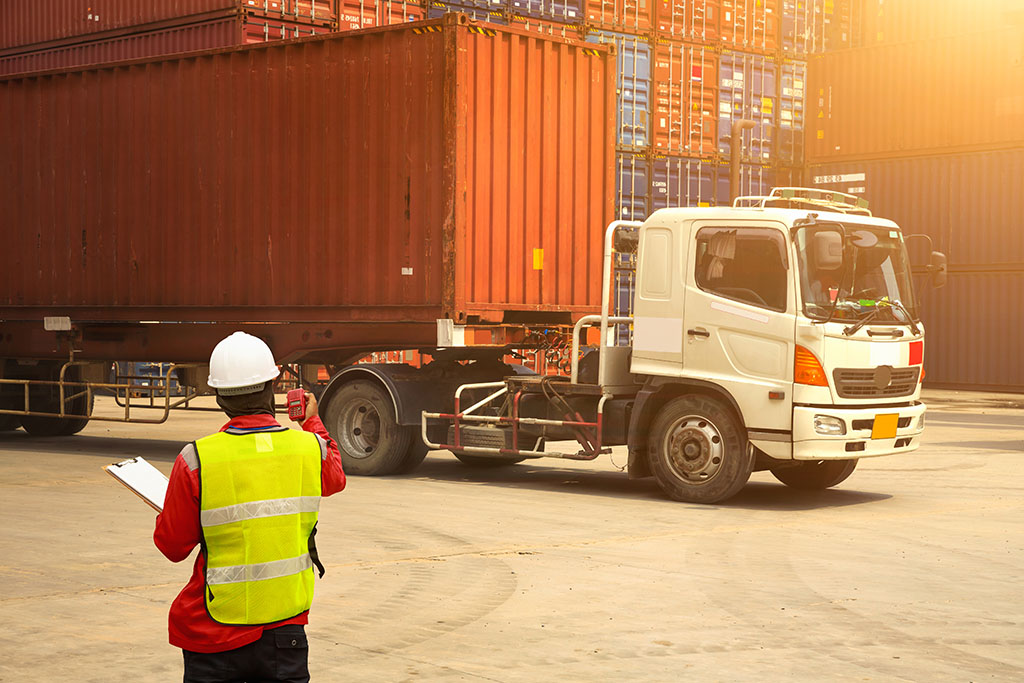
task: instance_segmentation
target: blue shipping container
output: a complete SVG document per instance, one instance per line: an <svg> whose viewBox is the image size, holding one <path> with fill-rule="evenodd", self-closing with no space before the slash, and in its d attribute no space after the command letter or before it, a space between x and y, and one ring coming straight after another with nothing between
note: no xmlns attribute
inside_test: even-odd
<svg viewBox="0 0 1024 683"><path fill-rule="evenodd" d="M753 129L743 131L743 149L747 160L768 163L773 160L772 147L772 134L775 124L778 65L770 58L759 55L727 51L722 54L719 69L719 111L718 150L721 155L728 157L730 150L729 138L734 120L749 119L755 122Z"/></svg>
<svg viewBox="0 0 1024 683"><path fill-rule="evenodd" d="M617 175L616 201L615 205L616 217L623 220L643 220L649 215L650 171L649 162L641 155L628 152L619 152L616 157Z"/></svg>
<svg viewBox="0 0 1024 683"><path fill-rule="evenodd" d="M715 164L707 160L682 157L661 156L653 158L652 167L652 175L650 205L652 212L662 208L690 206L711 206L716 204L715 189L716 168Z"/></svg>
<svg viewBox="0 0 1024 683"><path fill-rule="evenodd" d="M772 188L776 186L776 174L774 170L768 167L757 164L741 164L740 173L740 187L738 191L738 196L763 196L768 194ZM716 206L730 206L731 188L730 165L726 162L718 164L716 178Z"/></svg>
<svg viewBox="0 0 1024 683"><path fill-rule="evenodd" d="M584 14L581 4L583 0L511 0L510 9L512 13L519 16L528 17L569 24L583 24Z"/></svg>
<svg viewBox="0 0 1024 683"><path fill-rule="evenodd" d="M779 67L778 121L777 136L778 147L777 154L777 162L787 166L802 166L804 162L805 105L805 92L807 68L806 62L784 61Z"/></svg>
<svg viewBox="0 0 1024 683"><path fill-rule="evenodd" d="M617 94L618 100L617 123L617 143L620 147L641 150L650 146L650 128L652 93L651 67L652 49L646 37L603 31L594 31L586 37L587 42L602 44L614 44L617 50L618 70Z"/></svg>

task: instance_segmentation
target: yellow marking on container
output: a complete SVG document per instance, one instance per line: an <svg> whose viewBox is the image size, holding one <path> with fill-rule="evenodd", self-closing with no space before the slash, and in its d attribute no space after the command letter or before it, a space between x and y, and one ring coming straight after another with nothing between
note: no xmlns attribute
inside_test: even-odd
<svg viewBox="0 0 1024 683"><path fill-rule="evenodd" d="M533 270L543 270L543 264L544 250L541 248L534 248L533 251Z"/></svg>
<svg viewBox="0 0 1024 683"><path fill-rule="evenodd" d="M822 130L817 130L817 133L816 138L820 140L824 138L824 131Z"/></svg>

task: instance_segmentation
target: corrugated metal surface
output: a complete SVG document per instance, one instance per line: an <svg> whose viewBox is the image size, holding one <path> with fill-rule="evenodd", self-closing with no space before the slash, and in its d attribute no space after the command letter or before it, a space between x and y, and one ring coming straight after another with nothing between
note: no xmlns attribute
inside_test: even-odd
<svg viewBox="0 0 1024 683"><path fill-rule="evenodd" d="M1024 32L1012 29L935 40L851 50L813 57L808 64L808 112L815 122L808 127L807 156L810 162L957 151L1024 144Z"/></svg>
<svg viewBox="0 0 1024 683"><path fill-rule="evenodd" d="M578 39L583 39L585 35L584 26L577 24L571 24L535 18L535 17L512 14L510 20L511 25L525 30L555 37Z"/></svg>
<svg viewBox="0 0 1024 683"><path fill-rule="evenodd" d="M737 191L739 196L762 196L767 194L776 184L777 169L758 164L742 163L740 169L740 186ZM715 206L731 206L731 183L730 167L728 162L723 161L718 164L716 175L716 191Z"/></svg>
<svg viewBox="0 0 1024 683"><path fill-rule="evenodd" d="M644 220L650 213L649 197L651 184L650 164L643 155L628 152L618 153L616 163L617 173L616 196L616 217L623 220Z"/></svg>
<svg viewBox="0 0 1024 683"><path fill-rule="evenodd" d="M716 44L719 38L721 0L654 0L655 32L660 36L677 40L681 39Z"/></svg>
<svg viewBox="0 0 1024 683"><path fill-rule="evenodd" d="M1024 317L1021 313L1024 271L1011 272L971 273L952 273L943 289L919 291L919 295L923 300L921 316L926 328L925 359L926 385L1013 391L1024 391L1024 355L1020 348L1020 341L1024 336Z"/></svg>
<svg viewBox="0 0 1024 683"><path fill-rule="evenodd" d="M805 123L806 63L783 59L779 65L779 84L777 142L777 162L792 167L802 166L804 161Z"/></svg>
<svg viewBox="0 0 1024 683"><path fill-rule="evenodd" d="M693 156L713 156L717 150L718 55L712 48L701 45L659 41L655 46L653 75L654 103L652 137L654 151L663 154L669 153Z"/></svg>
<svg viewBox="0 0 1024 683"><path fill-rule="evenodd" d="M749 119L755 122L754 128L742 132L743 148L750 159L766 163L773 159L773 135L776 111L775 102L778 72L778 66L775 61L764 56L737 52L723 52L719 64L719 94L718 153L727 158L730 152L730 139L733 120Z"/></svg>
<svg viewBox="0 0 1024 683"><path fill-rule="evenodd" d="M121 36L98 41L80 43L38 51L0 57L0 75L5 75L141 58L235 45L243 42L239 16L230 16L221 19L160 30Z"/></svg>
<svg viewBox="0 0 1024 683"><path fill-rule="evenodd" d="M772 53L778 49L779 29L779 0L721 0L719 38L724 47L735 50Z"/></svg>
<svg viewBox="0 0 1024 683"><path fill-rule="evenodd" d="M586 23L590 26L638 35L646 35L650 30L653 24L652 16L653 12L652 0L586 0Z"/></svg>
<svg viewBox="0 0 1024 683"><path fill-rule="evenodd" d="M1024 388L1024 367L1019 347L1024 306L1024 234L1019 203L1024 175L1024 147L992 152L811 165L809 182L819 187L857 193L869 199L873 213L897 221L907 234L930 235L935 249L947 253L951 278L945 288L931 291L921 286L922 316L927 326L926 370L927 381L938 384L1016 389Z"/></svg>
<svg viewBox="0 0 1024 683"><path fill-rule="evenodd" d="M243 11L299 21L328 23L333 20L338 0L109 0L5 0L0 10L0 49L16 47L126 28L206 13L230 10ZM358 0L342 0L347 4Z"/></svg>
<svg viewBox="0 0 1024 683"><path fill-rule="evenodd" d="M671 156L656 156L652 163L651 208L652 212L662 208L692 206L713 206L716 201L716 165L709 160Z"/></svg>
<svg viewBox="0 0 1024 683"><path fill-rule="evenodd" d="M372 27L384 23L381 19L380 0L337 0L337 20L339 30L354 30Z"/></svg>
<svg viewBox="0 0 1024 683"><path fill-rule="evenodd" d="M507 4L510 12L514 15L569 24L582 24L584 20L583 0L510 0ZM504 0L498 0L504 5Z"/></svg>
<svg viewBox="0 0 1024 683"><path fill-rule="evenodd" d="M334 319L339 320L431 320L437 317L501 319L504 311L561 310L592 312L598 307L603 229L613 214L614 61L605 50L493 27L456 25L449 19L125 66L0 81L0 120L18 123L0 128L0 158L17 160L21 181L0 187L6 249L0 259L0 319L36 318L55 308L78 319L202 320L241 310L252 320Z"/></svg>
<svg viewBox="0 0 1024 683"><path fill-rule="evenodd" d="M617 82L618 111L617 116L617 145L622 148L637 150L647 148L650 144L650 125L652 98L652 49L647 37L603 31L592 31L587 38L587 42L615 45L618 57L617 70L618 77Z"/></svg>
<svg viewBox="0 0 1024 683"><path fill-rule="evenodd" d="M991 152L810 165L809 169L810 181L814 186L856 193L868 199L873 213L895 220L909 233L928 234L934 241L937 249L946 253L952 270L975 269L997 265L1001 268L1014 267L1024 271L1024 223L1020 206L1021 195L1024 190L1024 146L1017 148Z"/></svg>
<svg viewBox="0 0 1024 683"><path fill-rule="evenodd" d="M898 43L932 39L970 33L998 30L1014 24L1021 28L1024 23L1024 3L1016 0L898 0L857 0L852 11L852 20L857 26L856 40L854 47L888 43Z"/></svg>
<svg viewBox="0 0 1024 683"><path fill-rule="evenodd" d="M421 20L425 18L425 7L416 0L380 0L378 7L378 16L377 25L389 25ZM339 29L343 29L339 24Z"/></svg>

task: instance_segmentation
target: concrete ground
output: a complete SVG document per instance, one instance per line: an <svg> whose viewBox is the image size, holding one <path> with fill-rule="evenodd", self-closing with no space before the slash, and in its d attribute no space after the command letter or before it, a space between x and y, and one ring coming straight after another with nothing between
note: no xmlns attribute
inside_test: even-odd
<svg viewBox="0 0 1024 683"><path fill-rule="evenodd" d="M317 541L329 573L319 582L309 628L311 673L316 681L1024 681L1024 397L932 391L924 447L911 454L865 461L845 484L822 493L799 493L758 472L737 498L716 507L681 504L665 499L652 480L631 481L614 467L625 463L624 453L589 464L546 460L486 472L465 467L448 454L432 454L414 474L394 478L352 478L346 491L324 501ZM22 430L0 436L0 681L180 681L181 654L166 642L167 606L189 575L193 558L175 566L152 546L153 512L99 469L126 456L142 455L167 473L181 444L215 430L223 421L216 413L180 415L157 427L94 422L76 438L29 438Z"/></svg>

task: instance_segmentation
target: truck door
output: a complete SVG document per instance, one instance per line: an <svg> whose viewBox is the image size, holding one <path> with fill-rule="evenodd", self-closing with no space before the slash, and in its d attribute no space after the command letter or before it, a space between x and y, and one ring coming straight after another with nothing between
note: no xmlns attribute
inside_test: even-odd
<svg viewBox="0 0 1024 683"><path fill-rule="evenodd" d="M684 302L684 371L687 376L706 380L727 389L739 405L747 429L768 432L760 438L788 441L792 422L791 412L796 302L793 269L790 262L787 234L782 224L768 221L702 221L693 224L693 251L688 261Z"/></svg>
<svg viewBox="0 0 1024 683"><path fill-rule="evenodd" d="M684 341L683 317L684 280L689 249L688 234L679 222L666 221L666 223L645 225L641 230L637 267L637 284L634 305L634 323L632 361L631 371L636 374L677 376L682 372Z"/></svg>

